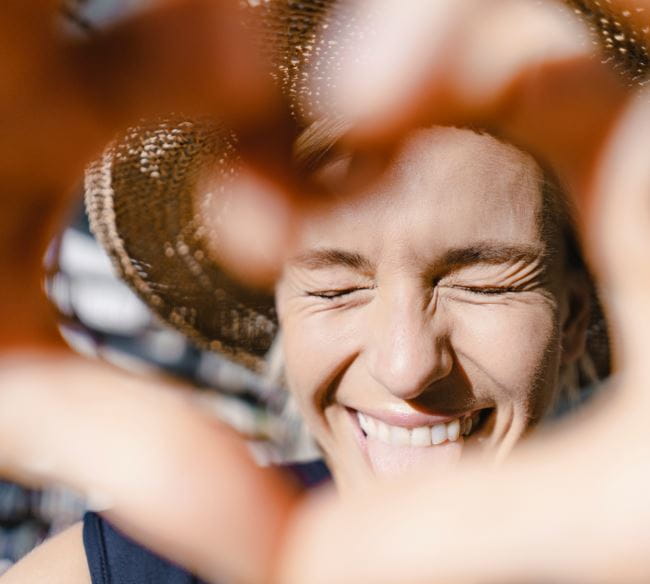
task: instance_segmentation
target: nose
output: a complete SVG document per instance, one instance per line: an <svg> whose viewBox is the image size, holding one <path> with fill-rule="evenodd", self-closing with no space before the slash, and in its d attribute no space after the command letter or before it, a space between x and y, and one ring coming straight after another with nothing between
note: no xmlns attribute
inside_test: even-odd
<svg viewBox="0 0 650 584"><path fill-rule="evenodd" d="M370 375L394 395L404 400L415 399L437 381L449 375L453 367L453 357L449 336L443 315L437 313L434 302L415 291L402 290L386 294L380 299L368 325L368 341L366 347L367 357L366 361Z"/></svg>

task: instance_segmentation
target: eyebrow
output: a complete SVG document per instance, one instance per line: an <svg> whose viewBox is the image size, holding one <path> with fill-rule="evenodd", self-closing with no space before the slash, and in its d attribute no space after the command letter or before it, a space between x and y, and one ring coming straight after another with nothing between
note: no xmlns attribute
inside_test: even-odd
<svg viewBox="0 0 650 584"><path fill-rule="evenodd" d="M440 262L443 266L452 267L460 267L477 263L500 264L511 262L519 262L530 263L544 259L547 254L543 247L526 244L517 244L513 245L493 242L482 242L465 247L450 249L444 255Z"/></svg>
<svg viewBox="0 0 650 584"><path fill-rule="evenodd" d="M490 242L482 242L463 247L448 249L441 259L435 263L446 268L455 268L479 263L500 264L511 262L518 262L531 263L545 258L546 252L540 247L534 245L522 244L511 245L507 244ZM374 270L374 265L369 259L359 253L335 248L317 248L291 258L291 264L305 269L316 270L340 266L347 267L359 272L369 273Z"/></svg>
<svg viewBox="0 0 650 584"><path fill-rule="evenodd" d="M374 267L371 261L367 258L359 253L333 248L322 248L310 250L291 259L291 263L301 268L316 270L339 266L347 267L360 272L372 272Z"/></svg>

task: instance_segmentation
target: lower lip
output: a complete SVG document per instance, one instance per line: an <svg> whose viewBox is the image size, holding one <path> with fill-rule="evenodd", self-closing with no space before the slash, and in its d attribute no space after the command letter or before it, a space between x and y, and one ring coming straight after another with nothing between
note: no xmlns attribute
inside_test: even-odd
<svg viewBox="0 0 650 584"><path fill-rule="evenodd" d="M361 451L376 475L385 476L395 476L411 470L436 469L436 474L444 474L456 466L461 456L464 444L464 440L461 436L457 441L426 447L396 446L384 443L372 438L367 437L360 428L356 411L348 408L358 445Z"/></svg>

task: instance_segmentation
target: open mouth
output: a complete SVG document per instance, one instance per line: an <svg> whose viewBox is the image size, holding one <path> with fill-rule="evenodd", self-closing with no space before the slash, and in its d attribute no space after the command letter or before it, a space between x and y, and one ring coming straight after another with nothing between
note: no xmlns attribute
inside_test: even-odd
<svg viewBox="0 0 650 584"><path fill-rule="evenodd" d="M409 428L402 426L391 425L367 414L354 410L350 410L357 423L364 438L378 441L380 443L402 447L422 447L435 446L455 442L461 438L467 438L479 433L486 425L495 408L484 408L447 421L434 424Z"/></svg>
<svg viewBox="0 0 650 584"><path fill-rule="evenodd" d="M426 469L435 469L437 478L456 468L466 448L474 448L493 432L496 408L490 407L467 412L454 418L448 418L418 414L404 415L389 413L382 419L351 408L346 408L350 417L359 448L376 476L395 476L411 470ZM387 423L386 418L391 420L394 424Z"/></svg>

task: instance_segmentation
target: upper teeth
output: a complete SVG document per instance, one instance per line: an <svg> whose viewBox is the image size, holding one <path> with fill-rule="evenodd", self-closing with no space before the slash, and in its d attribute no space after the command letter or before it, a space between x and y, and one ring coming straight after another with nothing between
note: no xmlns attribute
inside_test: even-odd
<svg viewBox="0 0 650 584"><path fill-rule="evenodd" d="M407 428L400 426L393 426L360 412L356 412L360 426L367 436L385 443L400 446L414 446L421 447L441 444L447 441L452 442L457 441L460 435L465 436L469 435L478 422L479 412L455 419L445 423L439 423L432 426L421 426L413 428Z"/></svg>

